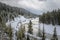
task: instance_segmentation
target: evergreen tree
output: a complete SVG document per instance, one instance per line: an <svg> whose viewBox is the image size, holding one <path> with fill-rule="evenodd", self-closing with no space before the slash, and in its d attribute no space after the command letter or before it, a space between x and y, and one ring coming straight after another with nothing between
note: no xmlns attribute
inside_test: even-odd
<svg viewBox="0 0 60 40"><path fill-rule="evenodd" d="M33 33L32 30L33 32L32 25L31 19L28 26L28 33L33 34Z"/></svg>
<svg viewBox="0 0 60 40"><path fill-rule="evenodd" d="M48 11L46 15L45 13L45 20L47 24L51 24L50 23L51 18L49 13Z"/></svg>
<svg viewBox="0 0 60 40"><path fill-rule="evenodd" d="M27 35L27 40L31 40L29 38L29 35Z"/></svg>
<svg viewBox="0 0 60 40"><path fill-rule="evenodd" d="M1 30L0 35L0 40L4 40L4 38L8 39L5 37L4 37L6 25L4 21L2 16L0 14L0 32ZM6 36L6 35L5 34L5 36Z"/></svg>
<svg viewBox="0 0 60 40"><path fill-rule="evenodd" d="M44 23L43 26L43 31L42 40L45 40L45 36L44 27Z"/></svg>
<svg viewBox="0 0 60 40"><path fill-rule="evenodd" d="M45 23L45 13L43 13L43 14L40 18L41 22L44 23Z"/></svg>
<svg viewBox="0 0 60 40"><path fill-rule="evenodd" d="M0 23L2 23L2 19L0 15Z"/></svg>
<svg viewBox="0 0 60 40"><path fill-rule="evenodd" d="M13 32L10 24L9 26L5 28L5 33L8 34L8 35L10 39L11 40L12 40L12 32Z"/></svg>
<svg viewBox="0 0 60 40"><path fill-rule="evenodd" d="M23 38L25 37L25 33L24 35L25 31L25 27L23 25L22 27L22 23L19 30L17 33L17 39L23 40Z"/></svg>
<svg viewBox="0 0 60 40"><path fill-rule="evenodd" d="M52 39L50 40L58 40L56 30L56 26L54 29L54 33Z"/></svg>
<svg viewBox="0 0 60 40"><path fill-rule="evenodd" d="M42 37L41 31L39 26L38 32L38 36L41 37Z"/></svg>
<svg viewBox="0 0 60 40"><path fill-rule="evenodd" d="M39 19L39 23L38 34L39 37L43 37L42 36L40 28L40 17Z"/></svg>

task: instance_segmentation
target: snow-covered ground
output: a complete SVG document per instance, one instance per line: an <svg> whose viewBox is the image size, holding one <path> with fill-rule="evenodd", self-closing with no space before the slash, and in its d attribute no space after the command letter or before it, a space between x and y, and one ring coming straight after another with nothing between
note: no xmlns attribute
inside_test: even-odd
<svg viewBox="0 0 60 40"><path fill-rule="evenodd" d="M33 29L33 34L36 35L37 35L39 26L39 18L38 17L34 18L31 18L27 19L23 16L19 16L15 18L14 17L14 22L13 20L9 22L9 21L5 24L7 25L11 23L11 25L14 30L14 31L18 30L18 27L19 29L21 22L24 26L25 24L26 31L27 33L28 28L28 24L31 19L32 23ZM60 30L60 26L58 25L53 26L52 24L46 25L48 24L44 24L45 31L46 35L48 35L48 36L53 34L54 30L54 27L58 28L57 29L57 34L60 35L60 31L58 30ZM40 26L41 32L43 29L43 24L41 23L40 22ZM59 35L59 37L60 37L60 36Z"/></svg>

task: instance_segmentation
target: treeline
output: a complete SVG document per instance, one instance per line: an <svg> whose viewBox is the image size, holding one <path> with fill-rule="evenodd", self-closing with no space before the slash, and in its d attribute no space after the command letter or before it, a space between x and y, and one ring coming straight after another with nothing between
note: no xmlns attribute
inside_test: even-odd
<svg viewBox="0 0 60 40"><path fill-rule="evenodd" d="M60 25L60 9L56 10L54 10L50 12L49 11L46 13L42 13L44 14L40 15L40 22L48 24L51 24L56 25L54 24Z"/></svg>

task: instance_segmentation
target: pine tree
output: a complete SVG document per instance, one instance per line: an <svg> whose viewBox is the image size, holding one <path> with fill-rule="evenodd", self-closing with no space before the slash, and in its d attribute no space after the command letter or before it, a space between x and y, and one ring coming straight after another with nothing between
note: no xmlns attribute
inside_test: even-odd
<svg viewBox="0 0 60 40"><path fill-rule="evenodd" d="M11 39L9 40L12 40L12 32L13 32L11 27L11 23L7 28L6 26L5 33L8 34L9 38Z"/></svg>
<svg viewBox="0 0 60 40"><path fill-rule="evenodd" d="M2 17L0 15L0 32L1 30L0 35L0 40L3 40L3 28Z"/></svg>
<svg viewBox="0 0 60 40"><path fill-rule="evenodd" d="M0 15L0 24L2 21L2 19Z"/></svg>
<svg viewBox="0 0 60 40"><path fill-rule="evenodd" d="M39 37L43 37L42 36L40 28L40 17L39 19L39 23L38 34Z"/></svg>
<svg viewBox="0 0 60 40"><path fill-rule="evenodd" d="M23 39L25 36L24 32L25 34L25 26L22 26L22 23L19 30L17 33L17 39L23 40Z"/></svg>
<svg viewBox="0 0 60 40"><path fill-rule="evenodd" d="M52 39L50 40L58 40L56 30L56 26L54 29L54 33Z"/></svg>
<svg viewBox="0 0 60 40"><path fill-rule="evenodd" d="M40 21L43 23L45 23L45 13L42 13L44 14L40 17Z"/></svg>
<svg viewBox="0 0 60 40"><path fill-rule="evenodd" d="M29 35L27 35L27 40L31 40L29 38Z"/></svg>
<svg viewBox="0 0 60 40"><path fill-rule="evenodd" d="M41 30L40 29L40 25L38 31L38 36L41 37L42 37Z"/></svg>
<svg viewBox="0 0 60 40"><path fill-rule="evenodd" d="M4 21L2 16L0 14L0 32L1 30L0 35L0 40L4 40L4 38L5 38L8 39L6 38L8 37L4 37L6 25ZM5 36L7 36L6 34Z"/></svg>
<svg viewBox="0 0 60 40"><path fill-rule="evenodd" d="M42 40L45 40L45 36L44 27L44 23L43 26L43 31Z"/></svg>
<svg viewBox="0 0 60 40"><path fill-rule="evenodd" d="M25 35L25 26L23 26L22 30L23 36L22 36L24 39Z"/></svg>
<svg viewBox="0 0 60 40"><path fill-rule="evenodd" d="M10 25L9 30L9 34L10 40L12 40L12 29Z"/></svg>
<svg viewBox="0 0 60 40"><path fill-rule="evenodd" d="M32 30L33 32L32 25L31 19L28 26L28 33L33 34L33 33Z"/></svg>

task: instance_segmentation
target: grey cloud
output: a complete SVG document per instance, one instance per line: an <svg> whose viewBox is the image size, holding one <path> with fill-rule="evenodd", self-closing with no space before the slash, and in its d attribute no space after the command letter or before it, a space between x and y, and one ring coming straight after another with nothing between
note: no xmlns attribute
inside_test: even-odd
<svg viewBox="0 0 60 40"><path fill-rule="evenodd" d="M37 0L40 1L48 1L46 0Z"/></svg>
<svg viewBox="0 0 60 40"><path fill-rule="evenodd" d="M37 0L37 1L41 2L41 1L44 2L43 5L46 5L44 7L41 5L38 4L37 5L39 5L40 7L43 7L43 8L40 8L40 9L35 9L30 7L23 6L26 9L36 14L39 14L47 11L52 11L53 9L57 9L60 8L60 0ZM3 2L10 5L19 7L23 5L16 4L18 3L18 1L25 1L25 0L0 0L0 2ZM29 1L31 1L32 4L32 1L30 0ZM28 2L28 0L26 0ZM35 0L34 0L35 1ZM22 3L21 4L22 4Z"/></svg>

